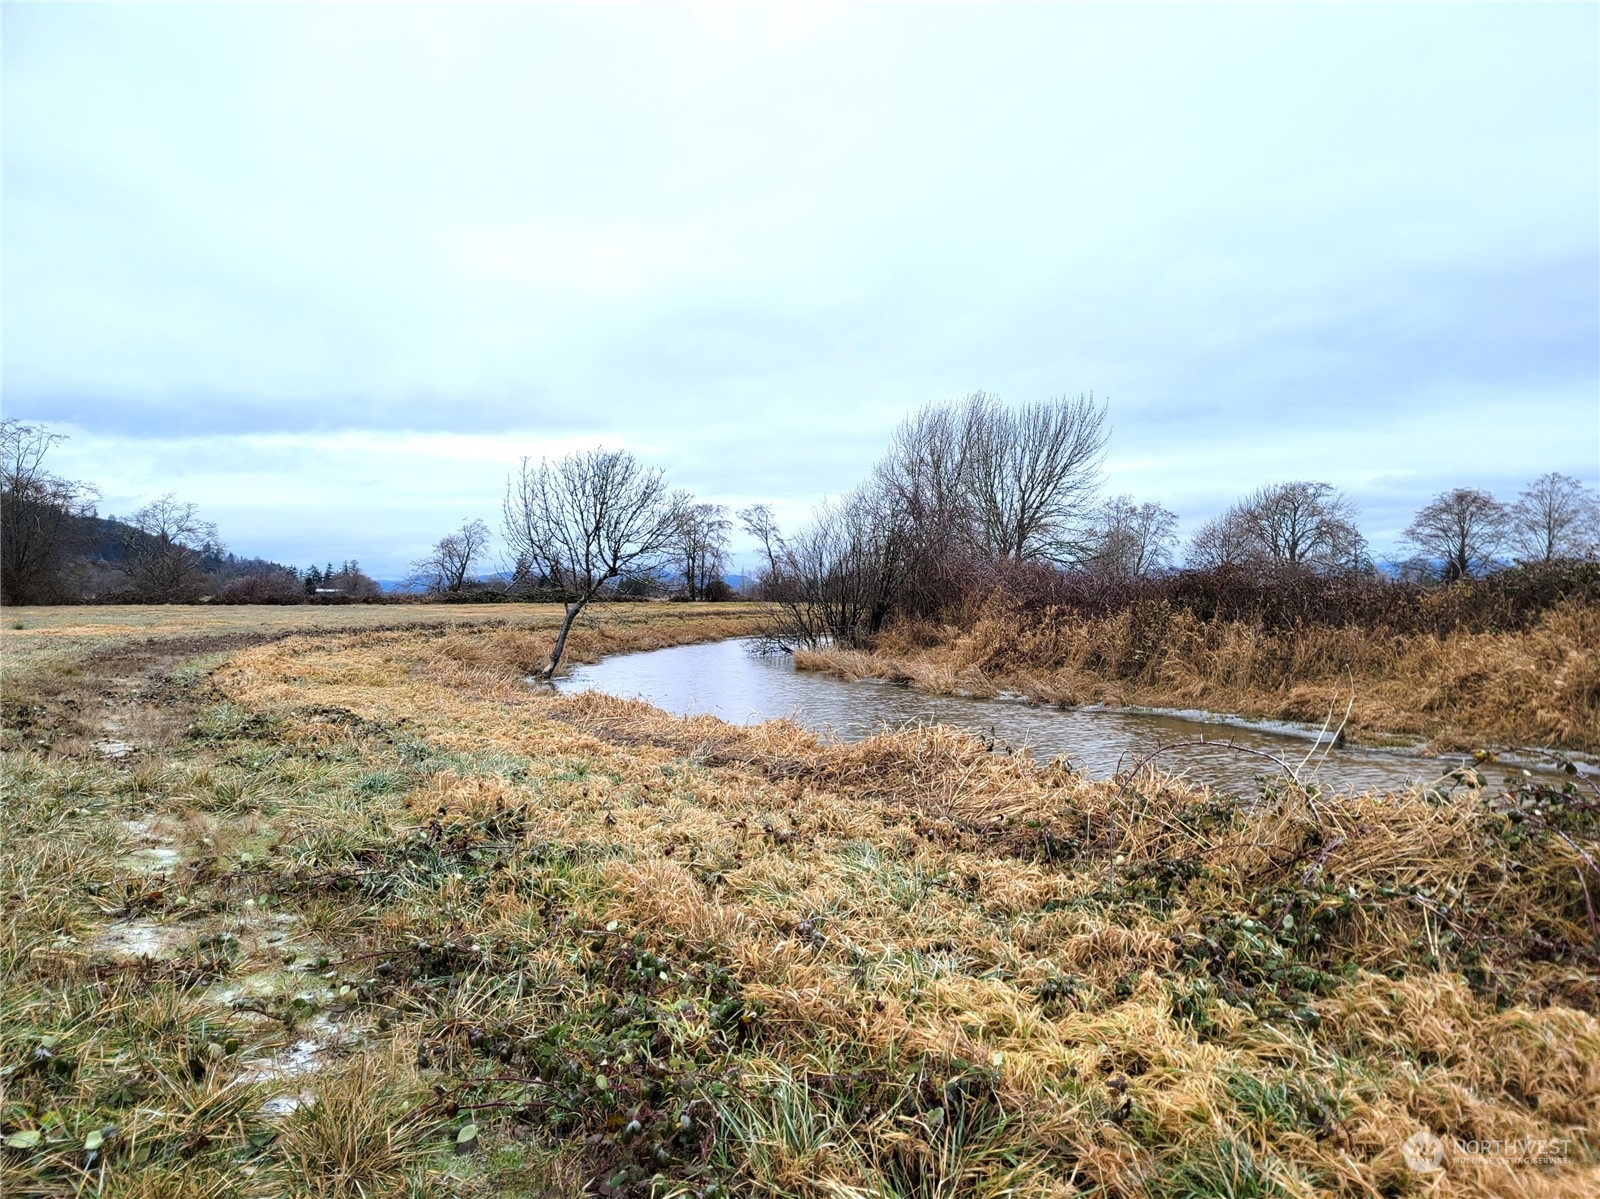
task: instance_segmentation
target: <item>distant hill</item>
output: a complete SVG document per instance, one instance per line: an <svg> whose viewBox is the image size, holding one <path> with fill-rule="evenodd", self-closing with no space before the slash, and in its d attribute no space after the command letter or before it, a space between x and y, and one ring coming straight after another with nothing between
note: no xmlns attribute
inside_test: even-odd
<svg viewBox="0 0 1600 1199"><path fill-rule="evenodd" d="M53 575L39 598L48 602L98 601L131 597L126 565L158 540L129 523L112 516L61 514L59 532L62 551ZM300 588L300 573L292 567L271 560L226 553L202 555L199 565L203 576L203 593L218 597L231 585L243 579L271 582L272 590L281 595L294 595Z"/></svg>

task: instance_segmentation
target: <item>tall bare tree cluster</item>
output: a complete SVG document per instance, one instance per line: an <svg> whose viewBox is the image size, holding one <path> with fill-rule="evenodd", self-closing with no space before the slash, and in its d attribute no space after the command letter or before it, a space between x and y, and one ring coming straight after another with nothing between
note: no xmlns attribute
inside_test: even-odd
<svg viewBox="0 0 1600 1199"><path fill-rule="evenodd" d="M917 523L920 537L941 553L962 553L978 559L1036 560L1064 564L1081 559L1086 547L1087 519L1098 494L1101 465L1108 433L1105 404L1085 395L1011 407L981 390L955 403L927 406L901 423L869 486L882 492L903 519Z"/></svg>
<svg viewBox="0 0 1600 1199"><path fill-rule="evenodd" d="M895 430L888 452L866 481L841 499L820 505L811 524L786 542L779 538L765 509L746 509L743 526L761 539L770 566L763 585L786 605L790 636L807 644L828 640L853 644L878 632L893 613L931 613L985 570L1003 562L1074 563L1092 558L1096 533L1094 516L1107 430L1105 405L1083 395L1010 408L988 393L977 392L953 403L930 405L912 414Z"/></svg>
<svg viewBox="0 0 1600 1199"><path fill-rule="evenodd" d="M63 575L71 545L74 519L93 515L97 494L92 486L60 478L45 467L45 458L65 438L42 427L8 419L0 422L0 601L9 604L47 603L64 597L68 587Z"/></svg>
<svg viewBox="0 0 1600 1199"><path fill-rule="evenodd" d="M1456 488L1439 494L1418 512L1404 533L1424 565L1436 565L1444 580L1450 581L1480 573L1507 553L1523 564L1546 564L1566 560L1595 560L1600 557L1600 497L1575 478L1553 471L1530 482L1515 502L1507 505L1482 489Z"/></svg>
<svg viewBox="0 0 1600 1199"><path fill-rule="evenodd" d="M1262 486L1195 531L1185 562L1192 568L1246 567L1333 572L1362 569L1369 564L1366 542L1355 523L1360 510L1329 483L1315 481L1291 481Z"/></svg>
<svg viewBox="0 0 1600 1199"><path fill-rule="evenodd" d="M676 525L672 542L676 568L681 573L685 597L691 601L722 598L728 587L724 577L727 571L729 540L733 525L724 505L697 501L688 492L677 492L674 497Z"/></svg>
<svg viewBox="0 0 1600 1199"><path fill-rule="evenodd" d="M196 599L206 587L209 563L226 552L214 523L201 519L195 503L180 501L171 492L137 511L124 525L124 567L131 582L134 598L154 602L181 602Z"/></svg>
<svg viewBox="0 0 1600 1199"><path fill-rule="evenodd" d="M845 496L819 506L811 523L786 539L764 505L739 512L741 527L759 542L765 566L758 594L784 605L787 641L857 644L868 641L896 616L938 616L954 603L1013 579L1063 576L1125 584L1171 571L1177 546L1177 515L1157 504L1099 494L1101 460L1106 441L1106 407L1085 396L1011 408L979 391L955 402L924 407L903 420L869 479ZM1234 569L1255 580L1375 577L1376 571L1354 502L1327 481L1289 480L1259 487L1195 530L1183 559L1188 570ZM1531 483L1515 504L1503 505L1484 492L1464 488L1442 493L1417 513L1405 535L1437 577L1453 581L1504 563L1507 550L1525 564L1600 558L1600 506L1591 490L1568 476L1550 473Z"/></svg>
<svg viewBox="0 0 1600 1199"><path fill-rule="evenodd" d="M1486 490L1463 487L1442 491L1416 512L1403 535L1415 553L1404 569L1413 576L1433 576L1449 582L1478 575L1511 561L1528 566L1600 559L1600 498L1576 478L1550 472L1531 482L1515 503L1502 503ZM1235 568L1331 574L1372 569L1367 543L1356 525L1358 508L1326 482L1293 481L1263 486L1202 525L1193 533L1184 560L1189 569Z"/></svg>

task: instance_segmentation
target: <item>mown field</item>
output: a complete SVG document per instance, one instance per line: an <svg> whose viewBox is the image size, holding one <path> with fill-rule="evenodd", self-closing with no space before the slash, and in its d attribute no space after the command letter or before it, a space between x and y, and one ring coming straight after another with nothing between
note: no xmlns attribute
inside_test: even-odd
<svg viewBox="0 0 1600 1199"><path fill-rule="evenodd" d="M1273 782L1246 796L1212 795L1158 776L1087 779L940 729L906 730L839 747L782 722L751 728L669 718L637 703L532 690L522 679L547 650L555 613L518 609L12 609L3 623L6 842L0 868L0 1123L5 1194L133 1196L958 1196L1589 1195L1600 1191L1600 818L1592 792L1458 778L1412 795L1343 797ZM568 649L578 656L748 632L760 612L732 605L620 607ZM1402 1145L1424 1129L1445 1139L1439 1170L1408 1165Z"/></svg>

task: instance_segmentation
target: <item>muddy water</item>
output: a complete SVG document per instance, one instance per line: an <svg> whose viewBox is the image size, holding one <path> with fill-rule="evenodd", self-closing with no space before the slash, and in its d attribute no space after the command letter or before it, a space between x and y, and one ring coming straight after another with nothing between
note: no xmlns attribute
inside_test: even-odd
<svg viewBox="0 0 1600 1199"><path fill-rule="evenodd" d="M593 689L622 697L639 698L674 714L712 714L736 724L787 716L818 732L850 742L906 723L937 722L962 727L1030 753L1040 763L1060 755L1092 777L1105 777L1130 767L1159 747L1167 746L1155 760L1162 769L1225 792L1252 792L1259 788L1258 776L1281 774L1276 758L1336 791L1392 790L1431 782L1465 761L1318 744L1315 729L1235 721L1210 715L1084 708L1063 710L1019 701L935 696L884 683L850 682L795 669L788 655L755 656L739 641L728 641L616 656L578 668L556 684L564 694ZM1506 770L1491 767L1490 782L1498 783Z"/></svg>

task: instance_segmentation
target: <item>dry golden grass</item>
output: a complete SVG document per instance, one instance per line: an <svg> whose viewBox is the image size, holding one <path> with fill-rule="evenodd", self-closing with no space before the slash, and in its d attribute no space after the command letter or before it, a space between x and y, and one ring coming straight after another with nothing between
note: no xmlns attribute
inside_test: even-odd
<svg viewBox="0 0 1600 1199"><path fill-rule="evenodd" d="M106 1097L137 1042L149 1071L175 1070L226 1016L243 1045L206 1058L186 1100L149 1119L149 1159L113 1158L106 1192L225 1194L552 1194L828 1196L1587 1195L1600 1186L1600 943L1588 900L1600 895L1595 810L1581 797L1534 786L1332 798L1291 787L1219 798L1151 773L1107 782L989 752L975 739L937 726L831 745L784 721L744 729L599 695L561 696L523 683L545 629L443 627L322 631L243 648L191 686L185 727L153 762L97 763L21 749L11 756L23 850L8 858L4 1065L23 1062L45 1034L78 1063L72 1077L28 1071L3 1110L7 1133L58 1109L82 1127L119 1116ZM208 977L193 954L128 972L88 947L112 895L171 927L236 938ZM237 1085L243 1066L291 1046L313 1017L270 1002L286 969L339 1031L310 1077ZM124 856L134 840L109 815L158 830L183 852L183 881L152 900ZM581 652L691 638L686 628L590 630ZM1413 1173L1400 1146L1424 1127L1452 1142L1443 1172ZM1560 1141L1547 1166L1466 1150L1469 1141ZM45 1156L8 1156L15 1179L69 1179L64 1139ZM285 1118L263 1118L258 1100L287 1090L320 1098ZM217 995L250 984L269 1014L231 1011ZM156 985L149 995L96 989L106 977ZM457 1157L451 1147L470 1120L482 1147ZM214 1129L187 1160L183 1130ZM242 1110L205 1096L248 1095Z"/></svg>
<svg viewBox="0 0 1600 1199"><path fill-rule="evenodd" d="M1426 1125L1462 1138L1592 1135L1600 1118L1593 968L1539 960L1538 944L1594 945L1583 916L1581 851L1558 840L1514 873L1481 846L1496 820L1480 792L1314 801L1296 790L1223 818L1205 798L1148 777L1123 787L1040 771L942 728L884 735L853 746L825 745L789 724L734 729L707 718L679 721L611 697L537 697L489 667L493 643L477 641L464 661L455 642L368 636L250 650L219 676L227 692L249 708L293 711L312 697L466 753L500 752L525 760L585 764L578 778L535 788L438 775L410 803L447 823L516 808L539 843L603 847L594 899L572 919L590 927L618 924L717 956L737 972L745 1001L760 1005L764 1039L785 1069L832 1074L831 1063L909 1055L991 1068L999 1107L1013 1120L1027 1186L1066 1185L1043 1162L1070 1150L1077 1181L1128 1194L1178 1145L1248 1126L1226 1081L1287 1073L1326 1091L1339 1133L1254 1129L1284 1191L1388 1185L1401 1176L1397 1133ZM1249 961L1207 1001L1219 1030L1203 1037L1176 1013L1171 979L1193 969L1196 951ZM1330 984L1279 946L1284 916L1328 939L1307 956L1356 967L1348 983ZM1467 947L1475 977L1528 1004L1508 1017L1436 968ZM866 1186L890 1145L869 1127L855 1157L834 1158L838 1187ZM1558 1055L1530 1092L1504 1073L1536 1043ZM1450 1177L1461 1193L1486 1193L1510 1179L1475 1161ZM1123 1075L1143 1125L1135 1137L1103 1079ZM506 889L493 897L493 921L526 922L530 912ZM1144 885L1171 895L1166 909L1126 901ZM1261 1018L1297 990L1303 1014ZM1397 1050L1394 1065L1371 1057L1375 1034ZM1069 978L1073 1003L1040 1002ZM1537 1187L1576 1194L1579 1184L1547 1177ZM801 1150L795 1176L819 1169Z"/></svg>
<svg viewBox="0 0 1600 1199"><path fill-rule="evenodd" d="M1600 753L1600 607L1574 604L1558 607L1523 632L1395 635L1354 628L1313 627L1276 634L1245 623L1207 623L1153 603L1103 620L1077 620L1052 611L1027 620L993 607L964 627L890 629L872 652L825 650L797 653L796 665L849 678L884 678L936 692L993 695L1005 690L1064 705L1096 703L1226 711L1250 717L1321 723L1332 709L1336 720L1353 698L1346 734L1356 741L1402 736L1428 741L1438 750L1535 746Z"/></svg>

